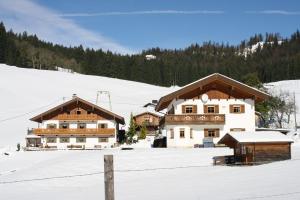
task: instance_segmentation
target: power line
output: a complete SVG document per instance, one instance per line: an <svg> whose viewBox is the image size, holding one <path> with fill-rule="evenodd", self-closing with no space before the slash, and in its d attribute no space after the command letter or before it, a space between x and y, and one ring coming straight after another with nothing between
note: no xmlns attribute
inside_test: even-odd
<svg viewBox="0 0 300 200"><path fill-rule="evenodd" d="M59 101L60 100L56 100L56 101L49 104L35 109L27 112L25 113L24 113L10 117L0 120L0 123L3 122L19 118L27 115L42 109L51 105Z"/></svg>
<svg viewBox="0 0 300 200"><path fill-rule="evenodd" d="M287 196L291 195L300 194L300 192L291 192L289 193L283 193L277 194L267 195L261 196L247 197L243 198L231 199L234 200L241 200L256 199L261 199L273 197Z"/></svg>

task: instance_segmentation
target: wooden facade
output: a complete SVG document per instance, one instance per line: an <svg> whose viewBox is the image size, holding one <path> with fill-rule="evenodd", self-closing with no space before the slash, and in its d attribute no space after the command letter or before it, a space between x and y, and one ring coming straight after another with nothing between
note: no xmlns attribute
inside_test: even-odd
<svg viewBox="0 0 300 200"><path fill-rule="evenodd" d="M145 112L137 115L133 116L133 118L137 126L136 130L139 132L142 126L145 125L148 133L148 135L155 135L156 132L159 128L160 116L150 112Z"/></svg>
<svg viewBox="0 0 300 200"><path fill-rule="evenodd" d="M234 149L234 159L235 163L248 164L262 164L275 161L286 160L291 159L291 143L294 142L286 136L280 133L276 133L272 132L266 133L259 132L255 133L248 133L239 132L239 133L230 134L230 133L226 134L217 144L224 144L229 147ZM235 137L239 134L253 134L253 138L246 136L247 140L243 139L243 136L239 137ZM263 134L257 138L259 139L255 139L258 134ZM275 133L275 139L271 138Z"/></svg>

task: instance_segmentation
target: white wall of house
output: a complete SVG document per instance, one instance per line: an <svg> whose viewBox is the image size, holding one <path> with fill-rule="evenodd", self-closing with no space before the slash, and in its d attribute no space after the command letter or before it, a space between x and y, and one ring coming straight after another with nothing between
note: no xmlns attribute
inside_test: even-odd
<svg viewBox="0 0 300 200"><path fill-rule="evenodd" d="M204 133L204 129L220 129L219 135L220 137L213 139L215 143L222 137L229 132L231 128L243 128L247 131L255 131L255 107L254 100L250 99L209 99L207 102L203 103L201 99L186 99L188 100L180 99L177 100L173 100L168 107L167 110L170 110L174 105L174 112L178 115L182 114L182 105L197 105L197 114L204 114L203 106L212 104L215 105L219 105L219 114L225 114L225 124L223 125L185 125L181 124L173 125L165 125L164 128L167 135L167 147L192 147L196 144L203 144ZM230 113L230 104L241 104L245 105L245 113ZM180 129L185 128L185 138L180 138ZM170 129L174 129L174 137L175 138L171 139L171 134ZM191 127L193 131L193 138L190 138L190 131Z"/></svg>
<svg viewBox="0 0 300 200"><path fill-rule="evenodd" d="M87 139L84 143L80 143L76 141L77 136L56 136L56 142L54 143L47 143L47 136L41 136L41 141L44 148L46 145L50 147L55 147L58 149L67 149L67 146L72 145L80 145L87 149L102 148L109 148L115 145L117 136L116 122L112 120L101 120L90 122L83 122L68 121L50 120L46 120L41 123L40 128L47 128L48 123L49 124L56 124L56 127L59 128L59 124L62 123L68 123L70 129L75 129L79 128L77 123L85 123L87 129L94 129L98 128L98 124L107 124L107 128L115 128L115 136L113 137L108 137L108 142L103 142L99 141L99 137L91 136L83 137ZM60 140L61 137L65 137L69 138L69 142L67 143L61 143ZM53 136L48 136L51 137Z"/></svg>

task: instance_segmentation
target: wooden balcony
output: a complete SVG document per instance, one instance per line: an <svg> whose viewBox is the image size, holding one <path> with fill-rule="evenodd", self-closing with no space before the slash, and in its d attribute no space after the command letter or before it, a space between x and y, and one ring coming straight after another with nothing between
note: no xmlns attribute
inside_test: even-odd
<svg viewBox="0 0 300 200"><path fill-rule="evenodd" d="M178 115L168 114L161 120L160 124L168 124L172 125L183 124L195 124L199 125L206 124L221 124L219 125L225 124L225 115L223 114L184 114Z"/></svg>
<svg viewBox="0 0 300 200"><path fill-rule="evenodd" d="M97 120L101 119L101 117L95 114L82 114L78 115L74 114L59 114L58 116L53 119L62 120L71 120L75 121L79 120L84 121L90 121Z"/></svg>
<svg viewBox="0 0 300 200"><path fill-rule="evenodd" d="M74 135L84 135L93 136L93 135L97 136L101 135L110 136L114 136L115 134L115 129L113 128L104 128L94 129L90 128L82 129L49 129L35 128L37 129L33 129L33 134L38 135L69 135L67 136Z"/></svg>

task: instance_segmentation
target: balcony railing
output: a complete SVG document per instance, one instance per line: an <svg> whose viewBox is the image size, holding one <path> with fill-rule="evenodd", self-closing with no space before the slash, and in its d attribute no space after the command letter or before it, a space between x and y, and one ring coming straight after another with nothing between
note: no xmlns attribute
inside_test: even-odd
<svg viewBox="0 0 300 200"><path fill-rule="evenodd" d="M184 114L178 115L168 114L161 120L160 124L175 124L173 125L180 124L221 124L225 124L225 115L223 114Z"/></svg>
<svg viewBox="0 0 300 200"><path fill-rule="evenodd" d="M101 117L95 114L78 114L80 115L72 114L60 114L54 119L61 120L86 120L88 121L93 120L97 120L101 118Z"/></svg>
<svg viewBox="0 0 300 200"><path fill-rule="evenodd" d="M110 136L115 134L115 129L113 128L102 128L96 129L91 128L79 129L51 129L47 128L45 129L41 128L37 128L32 130L35 135L110 135Z"/></svg>

